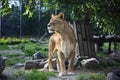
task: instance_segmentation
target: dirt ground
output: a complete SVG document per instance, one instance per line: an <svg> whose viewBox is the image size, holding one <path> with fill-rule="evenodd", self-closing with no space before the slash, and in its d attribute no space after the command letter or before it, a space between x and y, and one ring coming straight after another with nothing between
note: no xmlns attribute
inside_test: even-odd
<svg viewBox="0 0 120 80"><path fill-rule="evenodd" d="M75 75L70 76L66 76L58 77L57 74L58 74L57 72L55 77L49 77L49 79L47 80L77 80L79 74L80 75L87 75L91 73L101 73L106 74L107 70L106 72L106 69L102 69L98 70L100 69L93 70L87 69L80 67L81 68L74 69L74 71ZM16 71L21 69L22 71L23 69L24 68L16 69L15 69L11 67L6 67L4 71L3 70L3 75L0 76L0 80L9 80L9 78L13 76L13 75Z"/></svg>
<svg viewBox="0 0 120 80"><path fill-rule="evenodd" d="M57 73L58 74L57 72L55 77L49 77L49 80L77 80L78 75L82 75L80 74L85 75L92 73L101 73L106 74L107 70L105 69L96 69L92 70L90 69L86 69L82 67L74 69L74 71L75 75L71 76L67 76L57 77ZM23 69L21 70L25 69L23 67L21 68L16 69L12 67L6 67L3 72L1 76L0 74L0 80L9 80L10 77L13 76L14 73L18 70ZM11 51L6 51L8 50L4 51L0 51L0 53L5 53L3 54L8 53L16 53L21 54L21 51L16 51L18 52L13 51L15 52Z"/></svg>

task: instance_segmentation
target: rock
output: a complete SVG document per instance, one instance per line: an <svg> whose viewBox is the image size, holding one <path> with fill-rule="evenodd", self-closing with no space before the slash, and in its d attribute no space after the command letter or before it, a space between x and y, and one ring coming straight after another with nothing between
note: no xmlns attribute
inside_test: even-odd
<svg viewBox="0 0 120 80"><path fill-rule="evenodd" d="M33 53L32 60L40 59L42 59L46 58L42 53L38 52L37 51L34 55Z"/></svg>
<svg viewBox="0 0 120 80"><path fill-rule="evenodd" d="M24 63L18 63L13 66L15 68L19 68L24 66Z"/></svg>
<svg viewBox="0 0 120 80"><path fill-rule="evenodd" d="M120 77L120 67L118 66L113 66L115 67L110 67L108 70L108 72L112 72L116 74L116 75Z"/></svg>
<svg viewBox="0 0 120 80"><path fill-rule="evenodd" d="M41 60L29 60L25 62L25 67L24 65L25 70L32 69L38 69L43 68L46 63L47 63L47 60L45 63L45 60L43 59L39 59Z"/></svg>
<svg viewBox="0 0 120 80"><path fill-rule="evenodd" d="M47 44L47 42L46 41L38 40L38 43L43 44Z"/></svg>
<svg viewBox="0 0 120 80"><path fill-rule="evenodd" d="M117 64L117 62L109 57L106 57L105 60L110 66L113 66Z"/></svg>
<svg viewBox="0 0 120 80"><path fill-rule="evenodd" d="M120 53L111 53L109 56L110 58L116 61L120 62Z"/></svg>
<svg viewBox="0 0 120 80"><path fill-rule="evenodd" d="M7 57L3 56L2 57L2 58L5 62L7 59Z"/></svg>
<svg viewBox="0 0 120 80"><path fill-rule="evenodd" d="M42 68L47 69L48 69L48 61L45 59L40 59L38 60L29 60L25 62L25 67L24 65L25 70L34 69L44 69ZM56 59L52 59L53 63L53 68L56 69L57 69L56 63Z"/></svg>
<svg viewBox="0 0 120 80"><path fill-rule="evenodd" d="M77 55L74 59L74 64L73 65L78 68L79 66L80 68L81 62L80 64L81 58L78 56Z"/></svg>
<svg viewBox="0 0 120 80"><path fill-rule="evenodd" d="M120 80L120 77L116 76L117 75L113 72L111 72L107 74L107 79L105 80Z"/></svg>
<svg viewBox="0 0 120 80"><path fill-rule="evenodd" d="M120 80L120 67L118 66L113 66L115 67L111 67L108 69L107 80Z"/></svg>
<svg viewBox="0 0 120 80"><path fill-rule="evenodd" d="M95 58L91 58L89 59L83 59L81 62L81 64L83 67L93 69L99 66L99 61Z"/></svg>
<svg viewBox="0 0 120 80"><path fill-rule="evenodd" d="M5 61L2 57L1 55L0 58L0 75L1 75L5 67Z"/></svg>
<svg viewBox="0 0 120 80"><path fill-rule="evenodd" d="M36 40L32 38L30 38L30 41L33 43L37 43L37 40Z"/></svg>
<svg viewBox="0 0 120 80"><path fill-rule="evenodd" d="M100 62L101 66L108 67L109 66L113 66L117 64L117 62L109 57L97 57L98 61Z"/></svg>
<svg viewBox="0 0 120 80"><path fill-rule="evenodd" d="M18 45L8 45L8 47L10 50L15 49L19 49Z"/></svg>

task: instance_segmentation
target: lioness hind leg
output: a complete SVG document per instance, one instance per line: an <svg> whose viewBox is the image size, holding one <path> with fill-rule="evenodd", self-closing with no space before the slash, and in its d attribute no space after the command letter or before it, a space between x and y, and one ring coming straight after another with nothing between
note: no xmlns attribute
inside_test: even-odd
<svg viewBox="0 0 120 80"><path fill-rule="evenodd" d="M69 75L73 75L74 74L73 71L73 65L74 61L75 53L72 52L69 57L69 62L68 69L68 73L67 74Z"/></svg>
<svg viewBox="0 0 120 80"><path fill-rule="evenodd" d="M59 73L61 69L60 68L60 63L58 59L58 57L56 61L57 66L57 70Z"/></svg>
<svg viewBox="0 0 120 80"><path fill-rule="evenodd" d="M65 62L64 64L65 59L63 53L62 52L58 52L58 57L60 69L60 72L58 76L61 76L66 75Z"/></svg>

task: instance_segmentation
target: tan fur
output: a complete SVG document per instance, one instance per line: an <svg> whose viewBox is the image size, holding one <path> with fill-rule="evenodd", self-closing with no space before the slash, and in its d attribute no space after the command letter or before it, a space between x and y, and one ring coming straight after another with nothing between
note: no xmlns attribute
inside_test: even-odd
<svg viewBox="0 0 120 80"><path fill-rule="evenodd" d="M49 40L49 47L48 45L49 49L48 58L49 69L50 71L53 70L52 62L52 58L54 54L55 51L57 51L57 53L58 61L57 59L58 66L60 69L60 74L58 75L63 75L67 73L68 74L72 74L73 68L73 63L75 55L75 50L76 42L74 33L72 29L68 23L64 20L64 15L65 14L61 13L57 15L56 16L52 14L51 17L50 22L48 24L48 31L50 32L54 32L54 35L53 33ZM65 58L68 58L69 63L68 68L68 70L65 69Z"/></svg>

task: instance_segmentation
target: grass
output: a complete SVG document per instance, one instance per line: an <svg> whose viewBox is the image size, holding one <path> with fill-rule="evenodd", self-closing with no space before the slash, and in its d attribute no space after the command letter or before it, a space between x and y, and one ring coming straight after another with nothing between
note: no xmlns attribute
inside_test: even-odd
<svg viewBox="0 0 120 80"><path fill-rule="evenodd" d="M27 76L27 80L47 80L49 76L54 76L56 75L52 72L47 72L43 71L41 72L34 70L32 70Z"/></svg>
<svg viewBox="0 0 120 80"><path fill-rule="evenodd" d="M23 57L22 59L18 57L23 56L23 54L5 54L4 56L8 57L7 58L6 62L6 66L14 65L18 63L18 62L23 63L25 62L25 59Z"/></svg>
<svg viewBox="0 0 120 80"><path fill-rule="evenodd" d="M47 46L47 44L46 44L32 43L30 42L23 45L25 46L21 49L26 53L25 56L32 56L34 53L39 52L43 53L46 57L47 55L47 51L45 49Z"/></svg>
<svg viewBox="0 0 120 80"><path fill-rule="evenodd" d="M18 58L14 59L10 59L6 60L6 64L5 62L6 66L14 65L18 63L19 62L20 63L24 63L25 61L25 59L21 59Z"/></svg>
<svg viewBox="0 0 120 80"><path fill-rule="evenodd" d="M48 77L51 76L55 76L55 73L51 72L42 71L38 71L34 69L34 70L29 71L27 72L23 71L19 71L14 74L15 75L11 77L10 80L48 80Z"/></svg>
<svg viewBox="0 0 120 80"><path fill-rule="evenodd" d="M105 53L99 53L101 52L95 54L100 57L107 57L109 55Z"/></svg>
<svg viewBox="0 0 120 80"><path fill-rule="evenodd" d="M90 73L92 74L80 75L78 76L78 80L105 80L105 78L106 78L104 74L98 73Z"/></svg>
<svg viewBox="0 0 120 80"><path fill-rule="evenodd" d="M105 42L107 43L103 43L105 44L101 47L106 50L109 48L109 43ZM117 43L117 50L120 51L120 43ZM114 50L114 43L111 43L111 49Z"/></svg>
<svg viewBox="0 0 120 80"><path fill-rule="evenodd" d="M6 54L5 56L9 58L15 58L20 56L22 54Z"/></svg>
<svg viewBox="0 0 120 80"><path fill-rule="evenodd" d="M7 50L8 49L8 45L0 45L0 50Z"/></svg>

